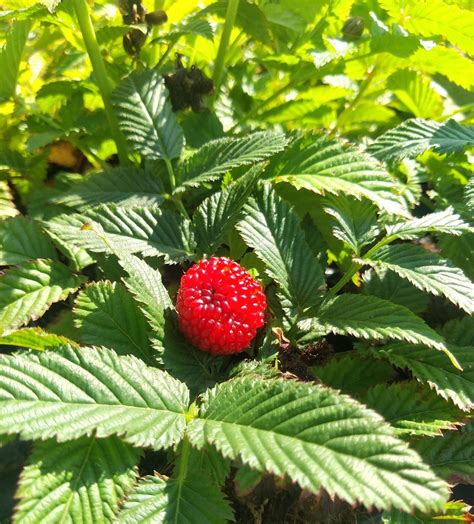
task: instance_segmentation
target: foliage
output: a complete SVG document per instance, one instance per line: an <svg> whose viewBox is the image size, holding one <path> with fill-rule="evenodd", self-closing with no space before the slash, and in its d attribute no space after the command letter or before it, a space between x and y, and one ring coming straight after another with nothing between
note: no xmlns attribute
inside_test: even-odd
<svg viewBox="0 0 474 524"><path fill-rule="evenodd" d="M474 484L474 284L474 187L471 164L474 135L473 12L469 2L452 0L416 1L208 0L117 2L4 0L0 9L0 267L0 522L195 523L254 522L454 522L474 519L456 486ZM214 255L238 260L264 286L267 299L266 323L245 353L217 358L197 350L179 332L174 303L181 276L195 261ZM198 84L205 78L215 84L212 93Z"/></svg>

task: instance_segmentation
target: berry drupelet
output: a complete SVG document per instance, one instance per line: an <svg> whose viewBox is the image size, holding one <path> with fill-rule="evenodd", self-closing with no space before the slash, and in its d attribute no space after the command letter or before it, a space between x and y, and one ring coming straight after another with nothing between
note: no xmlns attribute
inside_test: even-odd
<svg viewBox="0 0 474 524"><path fill-rule="evenodd" d="M214 355L226 355L240 352L247 348L257 331L264 323L264 314L266 307L266 299L261 285L242 267L236 262L224 257L213 257L208 260L203 260L191 267L182 277L176 305L180 327L187 339L198 348Z"/></svg>

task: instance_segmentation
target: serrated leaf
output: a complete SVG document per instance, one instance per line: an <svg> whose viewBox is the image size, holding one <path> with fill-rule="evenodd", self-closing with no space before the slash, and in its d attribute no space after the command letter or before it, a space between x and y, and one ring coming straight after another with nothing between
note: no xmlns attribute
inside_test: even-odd
<svg viewBox="0 0 474 524"><path fill-rule="evenodd" d="M348 244L355 254L359 254L364 246L371 243L376 237L379 231L376 222L376 209L371 203L364 199L358 200L343 195L333 196L331 195L323 200L323 204L324 211L332 217L330 221L332 228L333 235L340 240Z"/></svg>
<svg viewBox="0 0 474 524"><path fill-rule="evenodd" d="M433 88L429 80L425 78L415 71L405 69L397 71L390 76L387 81L387 88L391 90L401 105L401 109L410 113L417 118L436 118L443 110L443 105L441 96Z"/></svg>
<svg viewBox="0 0 474 524"><path fill-rule="evenodd" d="M445 259L420 247L409 244L386 245L379 249L368 259L364 259L364 263L374 267L392 271L411 282L414 286L438 296L441 295L469 313L474 313L474 285L464 274L461 270Z"/></svg>
<svg viewBox="0 0 474 524"><path fill-rule="evenodd" d="M159 178L143 170L127 167L106 170L102 173L92 175L55 199L54 202L83 210L103 204L114 204L124 207L155 207L163 202L163 184Z"/></svg>
<svg viewBox="0 0 474 524"><path fill-rule="evenodd" d="M185 425L185 413L189 400L188 390L184 385L163 371L148 367L140 360L131 356L117 356L113 351L103 348L81 348L76 350L67 347L60 350L13 356L0 356L0 433L10 434L18 433L25 439L46 439L54 437L60 442L94 434L98 438L119 435L124 441L137 446L149 446L155 449L167 448L181 439Z"/></svg>
<svg viewBox="0 0 474 524"><path fill-rule="evenodd" d="M294 211L284 200L279 197L269 184L265 184L264 189L244 207L245 211L243 220L238 223L237 227L247 245L254 249L258 257L265 263L267 274L276 281L285 297L296 308L301 310L314 304L318 297L318 290L324 283L324 275L307 242L299 219Z"/></svg>
<svg viewBox="0 0 474 524"><path fill-rule="evenodd" d="M396 429L399 434L438 436L442 434L440 430L453 429L460 424L463 418L463 413L427 388L423 388L419 383L413 381L390 384L378 385L370 389L363 400L366 405L379 413Z"/></svg>
<svg viewBox="0 0 474 524"><path fill-rule="evenodd" d="M406 215L406 210L400 195L400 189L396 180L374 159L353 147L320 135L298 136L283 153L275 157L266 170L276 182L288 182L297 189L304 189L319 194L331 193L336 194L342 193L351 195L357 198L364 197L372 201L380 208L396 214Z"/></svg>
<svg viewBox="0 0 474 524"><path fill-rule="evenodd" d="M409 2L398 0L381 0L380 3L390 14L394 18L400 22L409 32L428 37L436 35L443 35L451 43L470 54L474 54L474 37L472 33L472 28L474 24L474 14L471 10L461 9L455 5L450 5L441 0L432 0L428 3L424 2Z"/></svg>
<svg viewBox="0 0 474 524"><path fill-rule="evenodd" d="M0 181L0 220L18 215L19 211L17 210L13 201L13 197L10 189L6 181Z"/></svg>
<svg viewBox="0 0 474 524"><path fill-rule="evenodd" d="M32 259L42 258L55 259L57 258L54 248L49 240L36 223L26 217L18 216L5 221L0 222L0 265L14 265L23 263Z"/></svg>
<svg viewBox="0 0 474 524"><path fill-rule="evenodd" d="M448 342L457 346L474 346L474 317L470 316L463 317L465 318L451 320L445 323L441 329L440 332Z"/></svg>
<svg viewBox="0 0 474 524"><path fill-rule="evenodd" d="M393 506L407 511L417 507L423 510L441 507L447 495L446 488L405 444L396 438L388 425L376 414L350 398L319 386L282 380L258 380L253 376L228 381L212 390L207 397L199 419L194 419L188 427L188 435L192 444L198 447L210 442L224 456L231 459L238 458L253 469L270 472L278 476L286 475L305 489L317 493L322 487L331 495L335 495L350 503L360 502L367 506L385 508ZM393 491L392 485L397 485L397 492Z"/></svg>
<svg viewBox="0 0 474 524"><path fill-rule="evenodd" d="M8 345L32 349L42 351L50 348L59 347L68 344L74 346L76 343L67 338L53 333L49 333L38 327L33 328L23 328L12 332L6 335L0 337L0 345Z"/></svg>
<svg viewBox="0 0 474 524"><path fill-rule="evenodd" d="M135 468L140 456L140 452L115 437L100 439L82 437L77 440L58 444L54 439L36 444L27 466L23 470L16 495L18 502L13 522L19 524L46 521L52 524L68 521L103 523L110 522L117 511L120 501L132 488L136 475Z"/></svg>
<svg viewBox="0 0 474 524"><path fill-rule="evenodd" d="M311 368L314 376L324 384L332 388L340 390L343 392L357 397L369 388L378 384L389 382L395 379L396 373L393 367L387 361L372 358L368 358L365 355L351 354L333 357L326 365Z"/></svg>
<svg viewBox="0 0 474 524"><path fill-rule="evenodd" d="M450 524L461 522L472 522L474 515L470 514L471 506L462 501L451 501L446 503L442 511L426 513L418 512L411 514L404 513L397 510L382 513L382 524L438 524L442 522Z"/></svg>
<svg viewBox="0 0 474 524"><path fill-rule="evenodd" d="M211 483L206 477L194 478L187 478L181 483L176 480L155 476L147 476L142 479L128 498L118 516L118 522L124 524L134 524L138 522L145 522L164 523L168 524L182 522L196 522L214 524L221 524L232 520L232 510L217 486Z"/></svg>
<svg viewBox="0 0 474 524"><path fill-rule="evenodd" d="M359 338L371 340L380 340L387 339L407 341L414 344L422 343L445 354L440 358L445 358L449 366L448 356L454 366L458 366L456 360L447 348L443 338L420 318L404 307L376 297L352 294L342 294L326 301L319 309L317 317L311 320L311 328L322 334L333 333L353 336ZM306 319L303 328L308 323Z"/></svg>
<svg viewBox="0 0 474 524"><path fill-rule="evenodd" d="M7 35L5 44L0 51L0 69L2 72L2 81L0 85L0 98L7 99L15 96L17 80L20 66L21 58L32 24L30 20L21 20L15 22Z"/></svg>
<svg viewBox="0 0 474 524"><path fill-rule="evenodd" d="M113 349L120 355L130 354L142 359L149 364L153 363L152 352L148 338L148 326L143 314L132 297L120 283L104 281L90 284L82 290L76 299L74 309L75 324L79 331L80 341L85 344L100 345Z"/></svg>
<svg viewBox="0 0 474 524"><path fill-rule="evenodd" d="M180 156L184 142L182 130L178 123L168 98L168 92L164 84L163 78L156 70L144 69L140 71L135 71L123 80L119 84L112 94L112 102L115 106L119 122L119 127L135 151L148 158L162 158L169 161Z"/></svg>
<svg viewBox="0 0 474 524"><path fill-rule="evenodd" d="M95 222L103 229L105 236L112 244L129 253L140 253L146 256L163 256L165 263L173 263L193 258L195 244L190 221L182 218L174 212L157 208L130 207L124 208L111 205L104 205L85 212L81 215L61 215L43 224L56 235L65 241L94 252L103 253L109 253L113 252L97 235L91 224Z"/></svg>
<svg viewBox="0 0 474 524"><path fill-rule="evenodd" d="M442 123L429 120L414 119L406 121L377 138L368 148L369 152L378 159L386 161L395 159L399 160L403 158L414 158L426 151L432 149L440 153L450 153L459 151L466 147L474 145L474 126L463 126L453 120Z"/></svg>
<svg viewBox="0 0 474 524"><path fill-rule="evenodd" d="M181 165L182 175L181 185L176 191L181 191L188 187L198 186L204 182L217 179L227 172L239 166L249 165L260 162L284 149L288 141L284 134L276 132L265 131L255 133L239 138L224 138L211 141L204 145Z"/></svg>
<svg viewBox="0 0 474 524"><path fill-rule="evenodd" d="M196 228L196 232L199 240L198 244L200 248L204 253L213 254L216 248L221 244L226 233L234 226L238 219L242 208L253 189L256 182L262 171L262 165L257 165L249 170L249 172L221 191L214 194L204 200L196 210L193 217L193 221Z"/></svg>
<svg viewBox="0 0 474 524"><path fill-rule="evenodd" d="M422 439L414 441L413 446L427 464L429 464L438 475L453 484L474 484L474 427L472 421L457 431L444 433L441 438L431 439Z"/></svg>
<svg viewBox="0 0 474 524"><path fill-rule="evenodd" d="M474 351L472 347L461 347L453 345L448 346L450 351L461 365L463 372L455 368L447 361L445 356L423 345L409 345L402 343L396 343L385 347L371 350L374 355L388 359L392 364L401 368L408 368L413 375L419 380L426 383L445 399L451 401L462 410L469 411L474 408Z"/></svg>
<svg viewBox="0 0 474 524"><path fill-rule="evenodd" d="M427 308L430 296L416 288L409 282L401 278L396 273L389 271L369 270L364 272L362 280L363 284L362 289L362 293L375 296L406 307L415 313L423 312Z"/></svg>
<svg viewBox="0 0 474 524"><path fill-rule="evenodd" d="M464 222L461 218L450 206L444 210L428 214L420 218L416 218L403 222L399 222L392 226L387 226L387 234L395 238L404 239L414 239L420 236L430 233L441 233L458 236L473 230L466 222Z"/></svg>
<svg viewBox="0 0 474 524"><path fill-rule="evenodd" d="M9 269L0 277L0 334L5 334L25 324L42 316L53 303L63 300L80 286L85 278L72 274L69 268L61 263L50 260L37 259L39 260L26 263L22 266Z"/></svg>

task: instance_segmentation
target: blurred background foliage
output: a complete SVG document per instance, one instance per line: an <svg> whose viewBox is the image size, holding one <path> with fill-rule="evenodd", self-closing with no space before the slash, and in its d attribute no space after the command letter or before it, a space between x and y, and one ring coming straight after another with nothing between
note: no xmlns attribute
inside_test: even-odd
<svg viewBox="0 0 474 524"><path fill-rule="evenodd" d="M452 118L469 125L474 117L474 65L469 55L474 53L474 14L472 0L367 0L240 0L235 24L231 33L220 90L206 100L207 109L199 113L184 111L179 115L188 148L198 147L210 139L255 128L275 127L287 130L316 129L364 144L408 118L418 117L442 122ZM0 86L0 177L7 177L32 215L41 208L44 183L51 175L51 165L69 173L54 178L57 191L74 182L74 174L90 167L101 169L107 163L115 164L115 145L110 136L102 103L70 0L45 0L43 5L28 0L0 0L1 81ZM154 25L141 18L135 26L129 24L141 6L125 0L120 5L101 0L90 3L96 33L111 81L115 84L131 70L154 66L165 75L175 71L176 53L181 54L184 67L195 65L215 81L215 62L227 8L226 0L144 0L143 6L148 13L164 10L168 21ZM465 153L443 162L438 154L429 152L416 162L406 162L393 168L409 189L407 198L415 198L422 185L429 181L433 199L445 205L459 203L472 168ZM133 30L140 52L126 53L122 41Z"/></svg>

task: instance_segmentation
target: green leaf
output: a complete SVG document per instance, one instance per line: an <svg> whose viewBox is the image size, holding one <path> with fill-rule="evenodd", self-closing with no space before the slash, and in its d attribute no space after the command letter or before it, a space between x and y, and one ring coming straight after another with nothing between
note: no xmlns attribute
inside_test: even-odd
<svg viewBox="0 0 474 524"><path fill-rule="evenodd" d="M404 307L376 297L363 295L349 294L342 294L326 301L319 309L317 317L310 319L312 329L322 334L331 333L353 336L359 338L371 340L379 340L390 339L407 341L414 344L421 342L446 354L440 357L447 360L445 355L447 355L454 365L458 365L447 347L443 337L431 328L420 318ZM308 320L302 321L302 327L306 326Z"/></svg>
<svg viewBox="0 0 474 524"><path fill-rule="evenodd" d="M124 524L134 524L138 522L174 523L183 522L196 522L210 524L221 524L233 520L232 510L217 486L205 477L193 478L186 478L181 484L176 480L155 476L146 476L139 483L127 499L118 517L118 522Z"/></svg>
<svg viewBox="0 0 474 524"><path fill-rule="evenodd" d="M199 448L209 442L225 457L239 460L259 471L268 471L278 476L286 475L305 489L316 493L323 487L331 496L335 495L352 504L358 503L379 508L395 507L406 510L417 508L424 510L441 507L447 496L446 488L405 444L396 438L388 425L376 414L351 398L319 386L284 380L258 380L252 376L228 381L212 390L207 396L199 419L194 419L187 428L191 443Z"/></svg>
<svg viewBox="0 0 474 524"><path fill-rule="evenodd" d="M0 99L6 99L14 97L16 91L16 87L20 66L21 58L32 24L30 20L21 20L14 23L7 35L5 44L0 51L0 69L2 72L2 81L0 85Z"/></svg>
<svg viewBox="0 0 474 524"><path fill-rule="evenodd" d="M467 317L466 317L449 321L445 324L443 326L440 331L448 342L457 346L474 346L474 317Z"/></svg>
<svg viewBox="0 0 474 524"><path fill-rule="evenodd" d="M395 273L390 271L368 270L363 273L363 279L362 293L368 295L372 295L406 307L415 313L423 312L427 308L430 296L416 288L409 282L401 278Z"/></svg>
<svg viewBox="0 0 474 524"><path fill-rule="evenodd" d="M154 207L162 203L164 190L160 179L145 171L135 168L123 167L108 170L102 173L89 176L83 182L76 184L68 191L55 199L55 202L82 210L100 205L113 203L122 207Z"/></svg>
<svg viewBox="0 0 474 524"><path fill-rule="evenodd" d="M408 368L413 375L419 380L426 383L437 392L439 396L451 401L462 410L469 411L474 408L474 352L473 347L460 347L452 345L448 346L450 351L461 365L464 371L454 368L441 353L435 351L423 345L408 345L401 342L384 347L371 350L374 355L388 359L392 364L401 368Z"/></svg>
<svg viewBox="0 0 474 524"><path fill-rule="evenodd" d="M189 187L196 187L204 182L218 179L227 172L237 167L254 164L263 160L284 149L288 141L283 133L265 131L253 133L241 138L224 138L211 141L204 145L181 165L182 177L182 184L176 191L181 191Z"/></svg>
<svg viewBox="0 0 474 524"><path fill-rule="evenodd" d="M80 331L80 341L86 344L101 345L113 349L120 355L132 354L150 364L153 362L151 349L148 338L148 326L143 314L132 297L120 283L106 281L93 283L84 288L76 299L74 308L75 324Z"/></svg>
<svg viewBox="0 0 474 524"><path fill-rule="evenodd" d="M167 448L181 439L185 425L185 413L190 399L186 387L163 371L148 367L140 360L130 356L117 356L113 351L103 348L81 348L76 350L68 347L59 350L13 356L0 356L0 433L10 434L18 433L25 439L46 439L54 437L60 442L94 434L98 438L118 435L126 442L139 447L149 446L155 449Z"/></svg>
<svg viewBox="0 0 474 524"><path fill-rule="evenodd" d="M442 511L428 514L419 512L415 512L415 514L409 514L394 510L382 513L382 524L438 524L442 522L453 524L472 521L473 516L470 512L471 506L462 501L451 501L446 503Z"/></svg>
<svg viewBox="0 0 474 524"><path fill-rule="evenodd" d="M425 250L420 247L409 244L386 245L379 249L368 259L363 262L373 267L392 271L411 282L414 286L438 296L441 295L469 313L474 313L474 285L464 274L460 269L452 265L451 262Z"/></svg>
<svg viewBox="0 0 474 524"><path fill-rule="evenodd" d="M221 191L216 193L205 199L195 211L193 219L199 241L198 244L200 248L204 253L213 254L218 246L221 244L227 232L234 226L238 219L242 208L253 189L258 178L262 171L262 165L257 165L249 170L249 172Z"/></svg>
<svg viewBox="0 0 474 524"><path fill-rule="evenodd" d="M456 425L462 423L463 413L427 388L423 388L420 384L415 381L392 384L388 385L384 384L378 385L370 389L364 399L365 404L379 413L396 429L399 434L435 436L441 435L441 430L450 429L456 429Z"/></svg>
<svg viewBox="0 0 474 524"><path fill-rule="evenodd" d="M12 194L7 182L0 180L0 220L2 220L9 217L13 217L19 214L19 212L16 208L14 203Z"/></svg>
<svg viewBox="0 0 474 524"><path fill-rule="evenodd" d="M433 149L439 153L449 153L460 151L465 147L474 145L474 126L463 126L451 119L444 123L427 120L414 119L406 121L377 138L368 148L368 152L377 158L385 161L394 159L399 160L403 158L415 158L425 151Z"/></svg>
<svg viewBox="0 0 474 524"><path fill-rule="evenodd" d="M264 189L246 205L244 217L237 227L247 245L254 249L258 257L265 263L267 274L276 281L285 297L294 307L302 309L316 303L318 296L318 290L324 283L324 276L321 268L315 259L306 239L299 219L294 211L284 200L279 197L269 184L265 184Z"/></svg>
<svg viewBox="0 0 474 524"><path fill-rule="evenodd" d="M466 222L464 222L458 214L454 212L453 208L449 207L444 210L428 214L420 218L411 219L404 222L399 222L392 226L387 226L387 234L395 238L404 239L415 239L420 236L427 234L437 234L441 233L458 236L473 230Z"/></svg>
<svg viewBox="0 0 474 524"><path fill-rule="evenodd" d="M307 135L296 138L284 152L272 159L267 171L276 182L288 182L297 189L304 189L319 194L331 193L336 194L343 193L357 198L364 197L372 201L380 208L396 214L406 215L405 207L399 193L400 189L396 179L386 172L377 161L353 147L320 135Z"/></svg>
<svg viewBox="0 0 474 524"><path fill-rule="evenodd" d="M393 92L399 103L400 109L408 112L418 118L437 118L443 111L443 105L441 96L436 92L427 78L425 78L415 71L405 69L397 71L390 76L387 81L387 88Z"/></svg>
<svg viewBox="0 0 474 524"><path fill-rule="evenodd" d="M33 259L42 258L57 259L56 253L50 241L37 224L31 220L22 216L18 216L8 220L0 222L0 265L14 265L23 263Z"/></svg>
<svg viewBox="0 0 474 524"><path fill-rule="evenodd" d="M99 439L84 437L76 440L59 444L54 439L36 444L28 464L22 473L16 496L19 501L16 508L15 523L19 524L45 521L52 523L72 522L76 521L101 523L110 522L117 511L121 500L133 486L136 475L136 465L139 459L140 452L114 437Z"/></svg>
<svg viewBox="0 0 474 524"><path fill-rule="evenodd" d="M5 334L33 320L40 318L49 308L53 303L63 300L80 286L85 278L73 275L68 267L58 262L41 259L26 263L22 266L9 269L0 277L0 334Z"/></svg>
<svg viewBox="0 0 474 524"><path fill-rule="evenodd" d="M342 195L335 196L331 195L323 200L323 210L333 218L330 222L334 236L340 240L348 244L355 254L360 254L362 247L373 242L379 232L376 222L376 210L370 202L364 199L358 200Z"/></svg>
<svg viewBox="0 0 474 524"><path fill-rule="evenodd" d="M12 332L6 335L0 337L0 345L8 345L32 349L42 351L47 349L69 344L74 346L76 343L67 338L56 334L47 332L38 327L33 328L23 328Z"/></svg>
<svg viewBox="0 0 474 524"><path fill-rule="evenodd" d="M78 215L74 214L59 216L43 224L56 235L65 241L94 252L103 253L109 253L113 252L98 236L91 224L96 223L103 229L106 239L113 244L130 253L140 253L146 256L163 256L165 263L173 263L193 258L195 245L190 221L169 210L162 211L158 208L129 207L125 208L112 205L103 205Z"/></svg>
<svg viewBox="0 0 474 524"><path fill-rule="evenodd" d="M333 357L326 365L311 368L314 376L324 384L332 388L340 390L345 393L358 397L369 388L376 385L392 381L396 378L396 373L393 367L386 361L367 357L367 355L351 354Z"/></svg>
<svg viewBox="0 0 474 524"><path fill-rule="evenodd" d="M168 92L164 84L163 78L156 70L144 69L140 71L135 71L119 83L112 95L112 102L115 106L119 121L119 127L135 151L148 158L162 158L169 161L180 156L183 146L183 134L168 99Z"/></svg>
<svg viewBox="0 0 474 524"><path fill-rule="evenodd" d="M429 464L440 477L445 479L452 484L474 484L474 426L472 421L457 431L443 433L442 438L430 439L421 439L414 442L413 447L421 456L425 463Z"/></svg>
<svg viewBox="0 0 474 524"><path fill-rule="evenodd" d="M455 5L445 3L443 0L430 0L429 4L424 2L408 2L400 0L380 0L381 6L388 10L389 14L403 25L409 32L428 37L436 35L442 35L451 43L470 54L474 54L474 37L472 31L474 24L474 14L471 10L461 9Z"/></svg>

